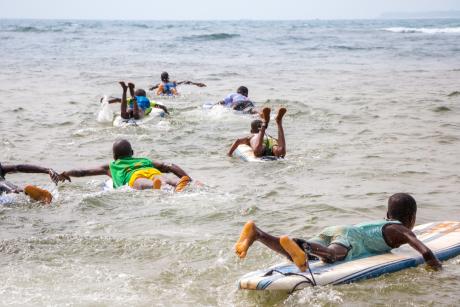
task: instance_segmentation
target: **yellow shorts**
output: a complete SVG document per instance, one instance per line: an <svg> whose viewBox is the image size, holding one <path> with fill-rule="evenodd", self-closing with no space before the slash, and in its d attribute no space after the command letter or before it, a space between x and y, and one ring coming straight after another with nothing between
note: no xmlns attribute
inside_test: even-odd
<svg viewBox="0 0 460 307"><path fill-rule="evenodd" d="M132 174L128 184L131 187L133 187L134 183L137 179L142 178L153 180L156 176L161 176L162 174L160 171L154 168L149 168L145 169L141 169L136 171Z"/></svg>

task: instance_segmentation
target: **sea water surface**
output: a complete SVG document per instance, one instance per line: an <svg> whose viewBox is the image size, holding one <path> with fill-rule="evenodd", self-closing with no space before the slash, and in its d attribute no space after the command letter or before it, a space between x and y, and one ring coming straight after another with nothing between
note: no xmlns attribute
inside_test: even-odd
<svg viewBox="0 0 460 307"><path fill-rule="evenodd" d="M460 299L460 257L445 262L443 272L430 272L420 267L353 284L306 289L292 294L238 291L236 281L245 273L281 262L283 258L256 242L243 262L233 254L233 245L244 223L251 218L265 231L307 238L328 225L355 223L385 217L387 197L396 192L410 192L418 202L417 223L460 219L460 20L260 21L151 21L0 20L0 149L0 163L29 163L50 166L59 171L97 166L110 162L112 142L122 137L131 141L136 155L177 163L193 177L205 183L205 188L179 193L164 191L101 191L105 177L76 178L55 188L44 175L8 175L8 179L19 185L33 183L52 190L56 200L49 206L34 204L21 195L0 208L0 291L2 305L61 305L124 306L128 305L203 306L392 305L455 305ZM201 109L203 102L217 101L241 85L248 86L251 99L261 106L288 108L284 121L288 154L283 162L247 164L225 156L233 140L248 133L252 117L228 112L211 112ZM118 128L96 121L102 94L120 96L119 80L133 81L141 89L158 82L161 71L168 71L173 79L205 82L207 87L180 86L181 98L160 100L171 109L171 117L144 127ZM276 136L276 125L270 124L269 133Z"/></svg>

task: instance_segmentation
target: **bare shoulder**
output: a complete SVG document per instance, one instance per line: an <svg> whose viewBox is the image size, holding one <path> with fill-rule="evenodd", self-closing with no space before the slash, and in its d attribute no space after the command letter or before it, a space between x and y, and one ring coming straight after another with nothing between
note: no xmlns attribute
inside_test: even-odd
<svg viewBox="0 0 460 307"><path fill-rule="evenodd" d="M415 237L414 233L404 225L394 223L396 224L390 224L386 225L383 229L383 235L388 245L394 248L398 247L403 244L408 243L408 238L411 237Z"/></svg>

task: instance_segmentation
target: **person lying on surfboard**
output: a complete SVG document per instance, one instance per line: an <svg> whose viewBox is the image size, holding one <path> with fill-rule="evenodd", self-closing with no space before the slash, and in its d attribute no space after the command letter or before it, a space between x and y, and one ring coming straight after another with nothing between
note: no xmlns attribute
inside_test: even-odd
<svg viewBox="0 0 460 307"><path fill-rule="evenodd" d="M114 161L96 168L88 169L70 170L62 173L59 175L65 178L76 177L81 177L101 175L106 175L112 178L114 188L118 188L127 185L136 190L155 189L160 189L163 184L167 184L174 187L177 192L181 191L192 181L186 172L176 165L157 161L153 161L147 158L139 158L133 157L134 152L129 141L123 139L116 141L113 145L113 155ZM168 178L162 174L171 172L179 178L179 180Z"/></svg>
<svg viewBox="0 0 460 307"><path fill-rule="evenodd" d="M256 157L268 156L283 157L286 155L286 146L283 126L282 123L282 119L287 110L284 108L280 108L275 119L278 127L278 140L272 137L267 135L266 132L270 118L270 108L263 108L261 115L263 121L259 120L254 120L251 124L251 135L243 138L238 139L233 143L227 155L231 157L238 146L244 144L250 146L253 150Z"/></svg>
<svg viewBox="0 0 460 307"><path fill-rule="evenodd" d="M142 118L147 115L151 112L152 108L158 108L163 110L167 114L169 114L167 107L152 101L147 97L145 90L139 89L134 90L135 86L133 83L128 83L128 85L123 81L118 82L121 86L123 91L122 94L122 98L112 97L108 98L108 104L117 103L121 103L121 116L123 119L127 119L131 118L138 119ZM127 91L129 87L129 89L131 98L127 98ZM103 98L99 101L102 102Z"/></svg>
<svg viewBox="0 0 460 307"><path fill-rule="evenodd" d="M169 74L167 72L163 72L160 77L161 79L161 83L159 83L149 88L150 92L156 89L156 95L167 95L174 96L178 95L177 89L177 85L185 84L188 85L194 85L200 87L205 87L207 86L203 83L199 83L190 81L173 81L171 82L169 78Z"/></svg>
<svg viewBox="0 0 460 307"><path fill-rule="evenodd" d="M52 196L50 192L32 185L27 185L21 188L6 180L5 175L9 173L41 173L48 174L53 182L56 184L60 181L62 182L66 180L65 176L60 176L57 172L50 168L46 168L38 166L25 164L11 165L2 165L0 162L0 194L5 193L19 193L23 192L27 195L32 199L38 201L48 204L52 202Z"/></svg>
<svg viewBox="0 0 460 307"><path fill-rule="evenodd" d="M223 100L216 103L237 111L241 111L244 113L257 114L258 112L254 104L248 97L248 88L244 86L240 86L237 90L237 92L228 94Z"/></svg>
<svg viewBox="0 0 460 307"><path fill-rule="evenodd" d="M308 267L308 258L317 257L328 264L336 261L356 259L372 255L385 253L404 244L408 244L422 255L427 265L436 270L441 269L442 265L432 251L418 239L412 231L415 224L417 205L413 197L404 193L398 193L391 196L388 201L387 217L385 219L353 225L328 227L316 236L307 240L295 238L291 239L287 236L275 237L259 229L253 221L248 221L242 229L240 237L235 246L235 252L241 258L246 257L249 247L257 240L271 249L289 258L303 273Z"/></svg>

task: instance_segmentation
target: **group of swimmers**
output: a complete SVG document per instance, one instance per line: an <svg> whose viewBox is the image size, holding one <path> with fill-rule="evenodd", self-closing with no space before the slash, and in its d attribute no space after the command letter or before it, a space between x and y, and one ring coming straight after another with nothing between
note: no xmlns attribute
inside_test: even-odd
<svg viewBox="0 0 460 307"><path fill-rule="evenodd" d="M287 236L274 236L262 230L252 220L245 223L235 247L235 252L241 258L246 257L248 250L255 241L260 242L274 251L291 259L302 272L308 268L308 260L319 259L330 264L336 261L357 259L369 255L385 253L404 244L408 244L421 254L428 265L434 269L441 269L441 264L432 251L418 239L412 231L415 224L417 207L414 197L404 193L396 193L389 198L386 218L379 220L353 225L329 227L310 239L291 238ZM25 193L35 200L50 203L53 196L47 191L31 185L19 187L5 179L6 174L18 172L27 173L47 173L54 183L71 181L71 177L80 177L106 175L112 178L114 189L126 185L136 190L159 189L163 186L169 186L180 193L193 179L178 165L153 160L143 157L136 157L129 141L122 139L113 144L113 161L95 168L70 170L58 173L52 169L31 165L0 165L0 193ZM278 129L278 139L268 136L266 132L270 119L270 108L263 108L260 114L260 118L251 122L251 135L235 140L228 153L229 157L237 147L243 144L251 146L256 156L272 155L278 157L283 157L287 154L282 121L287 109L280 107L275 119ZM145 116L146 110L145 106L152 107L148 99L144 90L138 89L131 83L119 82L123 90L121 101L121 116L138 118ZM255 110L254 104L248 100L248 88L240 87L237 92L229 95L219 103L251 113ZM150 88L171 91L171 87L167 73L161 76L163 83ZM206 86L202 83L194 83L184 81L173 84L194 84L198 86ZM166 177L165 173L173 173L177 178ZM126 96L129 88L131 99L129 101ZM162 108L164 107L157 104L152 106Z"/></svg>

